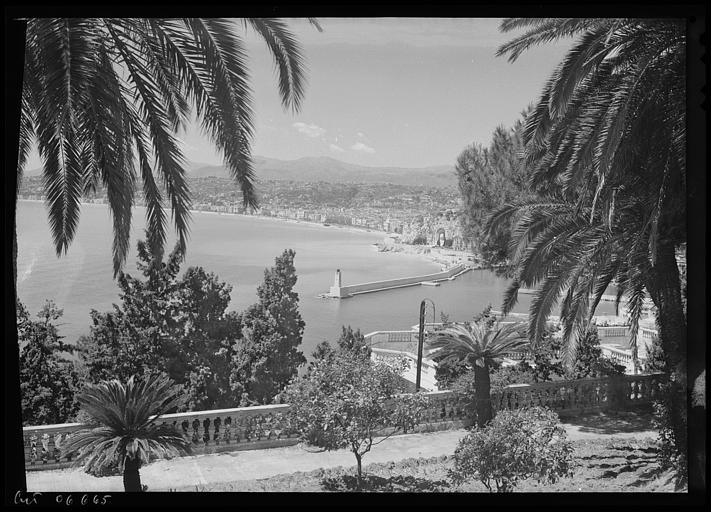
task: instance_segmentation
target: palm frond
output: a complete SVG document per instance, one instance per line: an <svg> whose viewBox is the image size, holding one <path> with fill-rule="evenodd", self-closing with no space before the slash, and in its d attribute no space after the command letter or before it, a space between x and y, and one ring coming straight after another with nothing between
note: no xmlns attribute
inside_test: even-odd
<svg viewBox="0 0 711 512"><path fill-rule="evenodd" d="M303 97L305 84L303 55L301 48L293 34L288 29L287 25L283 20L270 18L247 18L246 21L256 32L260 34L266 43L274 59L277 68L279 79L279 90L284 108L291 108L293 112L298 112ZM316 27L320 30L320 26L316 23Z"/></svg>
<svg viewBox="0 0 711 512"><path fill-rule="evenodd" d="M129 80L133 86L133 97L139 106L144 122L148 127L153 143L153 150L171 205L171 209L180 247L185 250L189 232L190 204L190 196L185 174L185 161L177 141L170 127L170 118L163 104L159 86L136 50L141 47L128 35L130 25L119 19L104 20L105 25L120 56L129 73Z"/></svg>
<svg viewBox="0 0 711 512"><path fill-rule="evenodd" d="M473 361L484 360L496 360L506 353L515 351L527 345L527 339L518 326L512 325L497 325L489 329L476 323L462 325L454 325L435 332L428 337L427 346L431 351L430 356L433 360L438 362L454 360L469 360Z"/></svg>
<svg viewBox="0 0 711 512"><path fill-rule="evenodd" d="M502 22L499 28L504 32L527 26L534 26L529 31L500 46L496 53L497 57L507 54L509 62L514 62L520 55L534 46L554 42L562 38L571 37L596 25L604 25L608 21L604 19L578 18L548 18L540 21L529 18L522 19L509 19Z"/></svg>

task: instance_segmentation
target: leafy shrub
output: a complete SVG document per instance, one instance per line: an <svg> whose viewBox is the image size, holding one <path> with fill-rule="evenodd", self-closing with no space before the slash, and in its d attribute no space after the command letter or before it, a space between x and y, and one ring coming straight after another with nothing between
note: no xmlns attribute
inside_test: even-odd
<svg viewBox="0 0 711 512"><path fill-rule="evenodd" d="M495 486L497 492L512 492L520 479L535 478L540 482L554 483L562 477L572 476L574 464L572 455L573 449L572 443L566 439L566 432L559 422L557 414L545 408L535 407L511 411L503 410L484 428L476 428L461 440L454 454L454 468L449 471L449 477L456 486L477 477L488 490L492 492L492 482Z"/></svg>

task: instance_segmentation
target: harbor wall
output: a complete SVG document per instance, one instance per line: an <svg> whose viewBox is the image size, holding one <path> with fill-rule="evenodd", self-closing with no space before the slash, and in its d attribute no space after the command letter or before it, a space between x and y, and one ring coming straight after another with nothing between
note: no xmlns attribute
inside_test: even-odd
<svg viewBox="0 0 711 512"><path fill-rule="evenodd" d="M426 281L439 281L449 279L467 270L467 267L463 264L458 264L447 270L432 274L410 277L385 280L359 284L343 286L331 286L329 295L332 297L345 298L357 294L415 285L420 284Z"/></svg>

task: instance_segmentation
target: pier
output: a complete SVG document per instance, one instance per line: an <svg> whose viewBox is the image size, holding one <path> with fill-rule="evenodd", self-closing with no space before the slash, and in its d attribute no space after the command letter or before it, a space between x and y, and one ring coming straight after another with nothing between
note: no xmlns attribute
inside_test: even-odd
<svg viewBox="0 0 711 512"><path fill-rule="evenodd" d="M425 284L430 286L441 281L447 280L451 280L471 269L463 263L460 263L447 270L438 273L418 276L385 280L371 282L352 285L342 285L342 276L340 270L336 270L334 284L326 296L334 298L347 298L355 295L404 287Z"/></svg>

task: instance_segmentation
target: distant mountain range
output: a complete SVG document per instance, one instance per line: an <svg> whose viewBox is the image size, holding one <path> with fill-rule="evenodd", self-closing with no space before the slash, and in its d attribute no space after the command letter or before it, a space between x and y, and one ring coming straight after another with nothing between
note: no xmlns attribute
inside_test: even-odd
<svg viewBox="0 0 711 512"><path fill-rule="evenodd" d="M306 157L295 160L281 160L253 155L254 168L258 180L320 181L336 183L349 182L374 183L391 183L403 185L427 185L439 187L456 186L457 182L453 165L446 165L417 168L383 167L369 167L347 163L328 157ZM188 172L191 177L229 177L229 173L225 167L193 162L188 162ZM40 175L41 169L27 170L26 176Z"/></svg>
<svg viewBox="0 0 711 512"><path fill-rule="evenodd" d="M420 168L378 167L368 167L348 163L328 157L307 157L288 161L258 156L254 156L253 161L256 174L259 180L320 181L337 183L345 182L382 183L392 183L406 185L454 186L457 182L454 167L450 165L435 166ZM198 166L201 164L192 164L189 172L192 177L205 177L209 176L224 177L230 177L227 169L222 166Z"/></svg>

